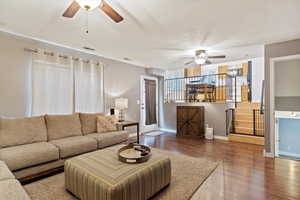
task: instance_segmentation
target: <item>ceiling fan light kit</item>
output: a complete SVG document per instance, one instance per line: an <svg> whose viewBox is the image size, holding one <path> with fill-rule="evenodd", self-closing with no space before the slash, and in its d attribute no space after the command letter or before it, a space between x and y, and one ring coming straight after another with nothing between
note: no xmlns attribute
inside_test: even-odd
<svg viewBox="0 0 300 200"><path fill-rule="evenodd" d="M202 65L202 64L206 63L207 59L207 53L203 50L198 50L197 52L196 50L196 55L195 60L196 64Z"/></svg>
<svg viewBox="0 0 300 200"><path fill-rule="evenodd" d="M196 57L194 61L196 62L196 64L200 65L205 63L206 61L206 59L201 57Z"/></svg>
<svg viewBox="0 0 300 200"><path fill-rule="evenodd" d="M219 59L226 58L226 56L225 55L215 56L209 56L206 51L207 50L196 50L195 52L195 56L193 60L186 63L185 64L185 65L189 65L193 63L194 62L198 65L209 64L213 63L207 59Z"/></svg>
<svg viewBox="0 0 300 200"><path fill-rule="evenodd" d="M89 11L90 10L92 10L96 8L101 4L101 0L76 0L76 1L80 6L82 8Z"/></svg>

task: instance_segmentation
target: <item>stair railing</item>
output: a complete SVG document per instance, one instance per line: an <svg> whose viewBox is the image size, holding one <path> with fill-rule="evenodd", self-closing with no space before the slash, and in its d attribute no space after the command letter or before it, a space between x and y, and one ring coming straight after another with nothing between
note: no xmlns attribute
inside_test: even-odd
<svg viewBox="0 0 300 200"><path fill-rule="evenodd" d="M164 97L165 103L176 102L222 102L226 103L230 102L232 103L236 103L236 78L233 77L225 73L221 73L219 74L212 74L199 76L187 77L181 77L169 79L165 79L164 84L165 88L164 89Z"/></svg>
<svg viewBox="0 0 300 200"><path fill-rule="evenodd" d="M260 114L263 115L264 113L264 105L265 97L264 99L265 91L265 82L263 79L262 83L261 98L260 110Z"/></svg>
<svg viewBox="0 0 300 200"><path fill-rule="evenodd" d="M265 115L261 114L262 113L260 109L253 109L253 132L254 136L257 136L264 137L264 116Z"/></svg>

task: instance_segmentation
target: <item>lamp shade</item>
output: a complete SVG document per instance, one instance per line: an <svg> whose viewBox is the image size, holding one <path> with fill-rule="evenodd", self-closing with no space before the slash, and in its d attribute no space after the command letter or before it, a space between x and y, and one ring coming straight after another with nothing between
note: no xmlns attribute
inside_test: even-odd
<svg viewBox="0 0 300 200"><path fill-rule="evenodd" d="M128 99L124 98L119 98L115 100L115 105L116 109L121 109L119 110L126 109L128 108Z"/></svg>

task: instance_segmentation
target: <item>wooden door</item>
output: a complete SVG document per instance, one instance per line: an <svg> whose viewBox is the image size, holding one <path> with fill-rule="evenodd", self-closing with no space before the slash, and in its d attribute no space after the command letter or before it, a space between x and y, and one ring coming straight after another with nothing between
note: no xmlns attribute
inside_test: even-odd
<svg viewBox="0 0 300 200"><path fill-rule="evenodd" d="M202 106L177 106L177 136L191 137L196 138L203 138L205 133L205 124L204 107Z"/></svg>

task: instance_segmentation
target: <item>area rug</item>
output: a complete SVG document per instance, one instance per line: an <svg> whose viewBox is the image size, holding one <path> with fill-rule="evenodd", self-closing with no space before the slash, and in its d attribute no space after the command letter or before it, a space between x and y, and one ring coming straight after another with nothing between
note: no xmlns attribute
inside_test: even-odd
<svg viewBox="0 0 300 200"><path fill-rule="evenodd" d="M195 158L172 152L158 149L152 148L153 153L161 153L169 156L171 160L172 171L171 182L170 186L163 190L151 199L160 200L187 200L191 198L195 192L201 185L217 167L218 163L207 159L201 158ZM64 185L64 173L61 173L29 184L24 186L26 190L32 199L33 200L77 200L74 196L65 190Z"/></svg>
<svg viewBox="0 0 300 200"><path fill-rule="evenodd" d="M160 131L154 131L144 134L147 136L154 136L152 137L158 136L164 134L164 132Z"/></svg>

